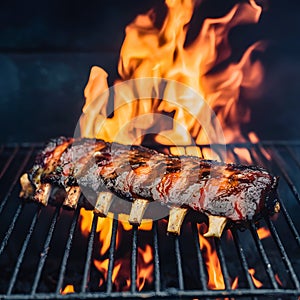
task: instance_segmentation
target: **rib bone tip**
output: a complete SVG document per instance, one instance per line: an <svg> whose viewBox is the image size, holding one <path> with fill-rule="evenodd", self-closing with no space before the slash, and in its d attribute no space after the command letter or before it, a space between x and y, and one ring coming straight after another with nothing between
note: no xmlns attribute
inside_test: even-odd
<svg viewBox="0 0 300 300"><path fill-rule="evenodd" d="M148 207L149 201L145 199L135 199L133 202L130 213L128 221L131 225L137 225L139 226L141 224L143 216L147 207Z"/></svg>
<svg viewBox="0 0 300 300"><path fill-rule="evenodd" d="M51 187L50 183L42 183L44 184L40 184L40 185L35 192L34 196L34 200L44 205L45 207L48 203L48 202L51 192Z"/></svg>
<svg viewBox="0 0 300 300"><path fill-rule="evenodd" d="M112 203L113 197L112 193L108 192L100 192L97 198L96 205L95 203L94 213L99 216L102 217L106 217L108 213L110 207Z"/></svg>
<svg viewBox="0 0 300 300"><path fill-rule="evenodd" d="M170 211L169 219L168 223L167 232L174 235L180 235L180 230L185 216L187 212L187 208L176 207L172 207Z"/></svg>
<svg viewBox="0 0 300 300"><path fill-rule="evenodd" d="M76 209L81 193L80 187L78 186L69 186L71 187L67 187L66 190L67 194L65 199L63 203L63 205L65 208Z"/></svg>
<svg viewBox="0 0 300 300"><path fill-rule="evenodd" d="M33 195L34 191L33 187L28 177L28 175L29 174L25 173L20 177L20 182L22 189L19 194L19 197L25 198L26 199Z"/></svg>
<svg viewBox="0 0 300 300"><path fill-rule="evenodd" d="M215 237L220 238L227 222L227 218L218 216L209 215L208 217L209 219L209 225L208 230L203 236L207 238L208 237Z"/></svg>

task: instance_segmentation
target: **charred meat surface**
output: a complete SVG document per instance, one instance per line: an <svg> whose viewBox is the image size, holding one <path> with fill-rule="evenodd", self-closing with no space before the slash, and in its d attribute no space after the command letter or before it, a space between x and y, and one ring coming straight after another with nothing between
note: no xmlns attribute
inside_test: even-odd
<svg viewBox="0 0 300 300"><path fill-rule="evenodd" d="M277 178L272 176L265 170L259 167L230 164L209 160L205 160L194 156L175 156L162 154L150 149L140 146L131 146L90 139L75 139L60 138L53 141L39 154L33 167L28 173L22 176L21 184L23 188L21 195L47 205L47 201L42 200L45 187L51 186L63 190L58 194L68 198L68 191L73 187L79 186L83 190L90 190L96 195L102 191L109 191L128 201L133 201L138 198L162 203L171 207L186 207L210 215L225 217L233 221L251 220L256 216L262 213L274 213L278 204L276 197Z"/></svg>

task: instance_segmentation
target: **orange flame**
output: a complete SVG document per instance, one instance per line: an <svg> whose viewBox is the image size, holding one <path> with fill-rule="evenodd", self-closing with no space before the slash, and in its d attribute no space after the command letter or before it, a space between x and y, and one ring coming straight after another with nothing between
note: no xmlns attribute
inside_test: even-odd
<svg viewBox="0 0 300 300"><path fill-rule="evenodd" d="M138 247L137 270L137 279L136 283L138 291L140 291L144 288L145 284L151 284L153 280L153 268L154 270L153 261L153 256L152 249L150 245L146 245L145 250L139 247ZM129 278L129 272L128 257L127 252L123 257L116 260L112 275L112 280L117 290L127 291L130 288L131 282ZM102 286L107 279L107 273L109 260L107 259L100 261L95 259L94 263L97 269L103 274L104 280L101 278L98 286Z"/></svg>
<svg viewBox="0 0 300 300"><path fill-rule="evenodd" d="M254 283L254 285L258 288L262 287L263 285L259 280L254 277L255 271L256 270L252 268L248 270L250 275L251 275L253 283Z"/></svg>
<svg viewBox="0 0 300 300"><path fill-rule="evenodd" d="M121 225L123 228L123 229L127 231L132 230L132 226L128 221L129 216L125 214L119 214L118 216L118 220L119 220ZM139 230L143 230L148 231L152 230L153 221L150 219L142 219L142 221L139 227Z"/></svg>
<svg viewBox="0 0 300 300"><path fill-rule="evenodd" d="M238 277L236 277L233 281L231 285L232 290L233 289L237 289L238 287Z"/></svg>
<svg viewBox="0 0 300 300"><path fill-rule="evenodd" d="M195 9L196 1L190 0L166 0L167 13L161 29L156 27L156 15L153 10L143 15L139 15L126 29L126 35L121 50L118 69L122 82L130 79L149 78L146 86L144 81L138 82L133 86L124 87L121 93L115 93L114 106L118 108L112 117L108 118L106 110L108 105L109 95L107 81L107 73L99 67L93 67L85 91L86 101L80 123L82 136L101 138L108 141L115 140L125 143L132 142L131 136L124 136L122 129L125 123L132 121L132 127L130 133L135 132L138 139L135 143L141 143L141 138L146 130L157 124L154 116L145 118L145 114L152 113L166 113L175 112L173 119L173 128L166 130L164 124L159 124L162 135L156 136L155 140L160 143L167 143L171 140L176 143L189 144L191 141L187 133L199 144L209 142L201 125L190 113L202 119L209 116L203 115L203 107L198 103L199 99L193 99L187 89L178 88L174 82L168 82L161 101L157 93L162 78L179 82L191 88L203 96L207 104L213 109L221 123L225 136L226 142L241 141L245 140L241 133L240 124L250 122L250 111L248 106L240 102L240 92L247 96L259 87L263 78L263 68L259 61L252 61L251 57L253 52L263 50L263 43L258 42L249 47L238 62L232 62L232 52L228 38L230 30L239 25L257 23L263 9L252 0L247 3L238 3L222 18L206 18L198 35L192 42L187 43L187 35L189 31L190 22ZM153 96L148 99L140 99L138 95L142 95L145 89L153 90ZM175 95L176 103L171 104L164 99L173 99ZM141 121L136 118L140 116L144 116ZM165 137L169 138L168 142Z"/></svg>
<svg viewBox="0 0 300 300"><path fill-rule="evenodd" d="M260 288L263 286L262 282L261 282L257 279L254 277L255 271L256 270L252 268L251 267L248 271L251 276L253 282L255 286L255 287ZM237 276L233 281L231 287L233 289L237 289L238 285L238 280L239 280ZM279 280L278 276L277 277ZM276 279L276 276L275 277Z"/></svg>
<svg viewBox="0 0 300 300"><path fill-rule="evenodd" d="M101 277L99 283L99 287L102 286L107 279L107 275L109 259L105 259L102 261L95 259L94 258L94 262L93 260L95 266L102 274L104 278L104 281Z"/></svg>
<svg viewBox="0 0 300 300"><path fill-rule="evenodd" d="M138 291L142 290L146 283L151 283L153 280L153 272L154 268L153 263L153 253L152 248L150 245L146 245L145 250L138 248L138 263L137 272L138 276L137 281L137 285Z"/></svg>
<svg viewBox="0 0 300 300"><path fill-rule="evenodd" d="M100 252L100 255L104 255L107 251L109 249L110 243L110 238L106 238L111 236L112 230L112 225L113 217L111 213L109 213L107 218L98 218L96 232L99 233L99 240L102 244ZM85 210L84 208L81 208L80 213L81 220L80 221L81 232L87 237L90 232L92 221L94 215L92 211ZM118 237L117 239L117 244L118 242Z"/></svg>
<svg viewBox="0 0 300 300"><path fill-rule="evenodd" d="M100 256L103 257L107 252L109 248L110 244L112 229L112 214L109 213L108 218L98 218L97 223L96 231L99 235L99 240L100 244L99 251ZM81 231L86 237L90 234L91 226L94 215L92 211L85 210L84 208L81 208L80 213L80 225ZM101 272L105 280L107 279L108 263L108 259L98 260L94 258L94 264L97 269ZM119 237L117 233L116 242L117 247L119 243ZM100 287L104 282L101 277L99 284Z"/></svg>
<svg viewBox="0 0 300 300"><path fill-rule="evenodd" d="M201 233L205 230L207 230L203 228L207 225L199 224L198 225L200 244L200 248L202 252L205 256L205 262L207 267L208 275L208 288L213 289L225 289L224 279L223 276L220 264L216 250L215 250L210 242L205 238L203 236Z"/></svg>
<svg viewBox="0 0 300 300"><path fill-rule="evenodd" d="M110 212L107 218L98 218L96 231L99 235L99 249L100 259L94 259L93 261L94 265L102 275L99 282L99 288L107 281L108 267L109 261L107 255L110 245L112 230L112 224L113 220ZM138 246L137 271L137 287L140 292L146 284L151 284L153 280L153 255L151 246L147 244L144 250ZM121 258L116 258L112 274L112 281L115 286L116 290L120 290L125 291L129 290L131 283L128 272L129 272L129 267L128 262L129 252L125 252ZM116 240L115 254L121 247L128 250L128 239L125 238L121 239L122 231L127 231L132 229L132 227L128 222L128 216L120 213L119 218L119 223ZM80 224L81 232L87 237L90 233L93 216L93 212L82 208L80 212ZM143 220L140 229L144 231L150 231L152 228L152 220Z"/></svg>
<svg viewBox="0 0 300 300"><path fill-rule="evenodd" d="M148 129L154 127L159 129L154 141L163 144L174 144L191 145L193 140L198 144L206 144L210 142L205 131L198 119L209 119L201 103L192 97L188 88L191 88L204 98L206 103L215 113L223 129L226 142L245 141L240 128L241 124L250 122L250 109L240 99L241 90L250 99L253 92L258 90L263 78L263 69L260 61L252 61L252 53L263 50L263 43L258 42L249 47L238 62L232 60L232 51L228 37L231 29L239 25L257 23L263 9L252 0L236 4L224 17L204 19L199 35L191 42L187 42L187 36L197 2L192 0L165 0L167 12L161 28L156 27L156 17L153 10L143 15L139 15L126 29L126 35L121 50L118 69L121 80L117 81L114 88L130 79L148 78L146 86L144 81L138 81L133 85L125 85L120 92L114 94L113 103L109 103L111 98L108 90L107 73L99 67L93 67L84 92L86 100L80 122L80 130L83 137L96 138L124 143L141 143ZM205 253L208 273L208 287L212 289L224 289L225 285L219 260L216 251L210 242L199 233L201 250ZM100 247L99 251L100 259L94 259L94 265L103 275L104 279L99 282L100 287L107 278L108 260L105 256L109 248L112 230L112 218L99 219L96 231L99 235ZM138 265L137 284L138 290L144 289L146 283L152 283L153 263L153 256L150 245L146 245L143 249L138 247ZM126 252L123 258L115 260L112 278L117 290L129 290L130 284L127 274ZM124 241L120 236L133 227L127 222L128 217L120 216L116 244L116 252ZM81 209L81 229L85 237L89 234L93 216L92 212ZM172 115L172 125L168 126L156 121L155 114ZM152 230L152 221L142 221L141 230ZM207 148L202 153L205 158L215 158L214 154ZM153 91L153 95L145 100L142 96L145 89ZM161 96L159 87L163 79L168 80ZM249 161L249 154L237 151L238 155ZM116 108L112 115L108 115L107 110L110 105ZM128 132L123 127L131 121ZM256 135L252 133L248 138L255 139ZM181 153L182 149L175 148L175 152ZM175 98L174 103L165 100ZM192 153L201 154L195 148ZM179 88L176 82L182 83Z"/></svg>
<svg viewBox="0 0 300 300"><path fill-rule="evenodd" d="M75 292L74 287L73 285L66 285L65 287L61 292L61 294L65 295L63 294L73 293Z"/></svg>

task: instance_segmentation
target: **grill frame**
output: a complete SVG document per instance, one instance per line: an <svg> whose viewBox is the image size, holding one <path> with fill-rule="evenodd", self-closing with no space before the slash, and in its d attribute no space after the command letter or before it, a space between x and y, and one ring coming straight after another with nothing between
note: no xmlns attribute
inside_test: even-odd
<svg viewBox="0 0 300 300"><path fill-rule="evenodd" d="M231 289L227 266L221 243L218 239L213 238L224 278L225 290L211 290L207 288L205 270L196 223L192 224L193 239L197 249L197 260L199 267L199 277L201 284L201 289L193 290L185 290L181 259L180 238L174 236L175 253L178 278L178 288L173 288L162 290L161 279L158 234L158 221L154 221L153 225L154 281L154 288L150 291L137 291L136 284L131 284L130 291L126 292L114 292L112 278L118 221L114 219L113 224L111 242L109 250L109 259L106 292L89 292L87 288L91 265L98 218L94 215L88 241L81 287L80 292L63 295L59 293L63 287L66 270L79 217L80 206L74 211L66 242L64 254L62 258L55 293L42 293L37 291L41 277L47 258L53 236L62 208L57 207L54 212L39 260L30 294L14 294L13 290L27 249L42 209L41 205L36 205L35 211L20 251L8 285L6 293L0 294L0 298L7 299L83 299L106 298L150 298L154 299L161 298L172 299L176 298L189 299L201 296L209 298L244 297L300 297L300 283L284 244L281 240L273 221L267 216L265 220L282 258L283 262L293 284L294 288L288 289L281 288L275 279L275 275L268 257L268 253L258 236L255 225L251 224L249 229L263 263L272 288L256 289L248 271L249 268L242 244L234 227L230 229L232 234L243 272L248 284L248 288ZM258 163L255 153L270 171L279 170L282 180L288 186L298 205L300 204L300 198L297 188L287 170L286 162L280 153L279 148L284 147L300 170L300 161L292 148L300 148L300 141L268 141L255 144L249 143L238 143L226 145L227 149L233 156L238 164L240 162L238 154L234 151L238 148L247 149L254 165ZM19 178L35 155L38 150L42 148L43 144L22 143L24 144L14 144L2 145L0 149L0 159L6 149L11 149L9 158L4 163L0 175L0 180L5 176L19 152L24 150L25 156L9 185L3 198L0 203L0 214L2 214L11 197L12 192L19 188L18 183ZM27 203L20 201L3 239L0 243L0 256L4 253L19 217ZM136 283L138 235L138 228L132 228L131 256L131 283ZM281 213L299 248L300 248L300 237L294 222L280 196ZM272 152L272 161L268 160L265 153ZM217 154L218 148L224 145L214 145L214 149ZM210 146L198 146L202 154L205 147Z"/></svg>

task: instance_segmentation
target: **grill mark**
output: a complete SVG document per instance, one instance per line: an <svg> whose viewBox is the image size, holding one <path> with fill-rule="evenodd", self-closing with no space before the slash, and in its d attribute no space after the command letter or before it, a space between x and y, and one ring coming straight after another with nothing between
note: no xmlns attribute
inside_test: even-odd
<svg viewBox="0 0 300 300"><path fill-rule="evenodd" d="M248 199L246 193L247 189L254 188L258 196L255 204L260 210L267 206L270 210L276 196L273 190L275 185L273 177L263 169L252 166L243 166L223 163L190 156L175 156L160 154L155 151L139 146L130 147L119 144L110 144L103 141L94 141L88 139L79 140L75 143L70 139L62 139L51 143L37 158L37 163L29 173L31 178L38 169L42 169L40 164L51 161L51 157L55 157L54 162L49 168L55 167L55 171L42 170L44 180L52 180L52 183L72 186L77 184L69 155L73 150L77 156L73 163L85 166L80 170L84 176L89 170L89 163L94 160L85 153L99 152L94 161L98 167L93 175L96 180L103 181L106 187L119 196L130 201L136 197L146 198L150 200L163 202L169 205L173 204L180 205L187 205L198 211L209 211L205 203L210 203L215 214L225 215L228 217L246 219L244 206L253 205L253 197ZM229 215L222 211L229 199L233 199L232 205L237 216ZM194 202L186 203L181 199L190 195ZM243 198L240 196L246 197L240 205L244 205L242 211L236 202ZM55 159L59 152L64 152L60 160ZM68 144L65 150L61 151L64 143ZM199 184L199 190L187 189L193 186L198 189ZM264 203L264 198L268 200L268 204ZM75 147L72 151L71 143ZM71 169L67 170L68 163ZM267 197L271 193L273 197ZM211 189L212 193L207 192Z"/></svg>

